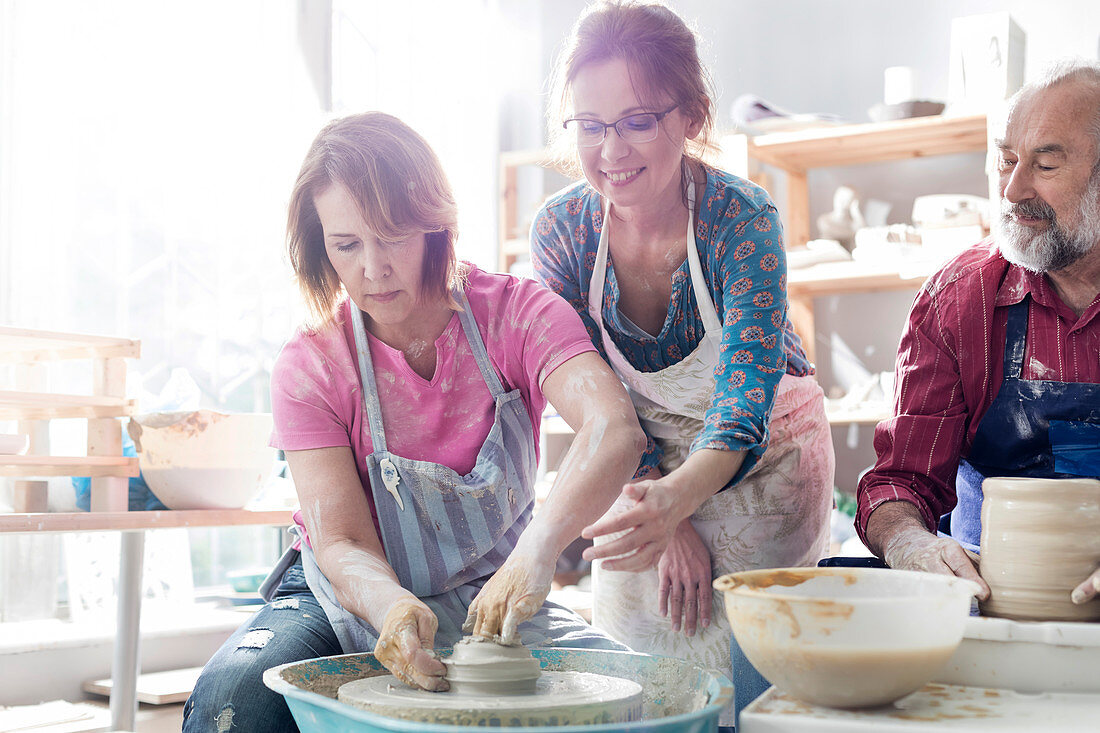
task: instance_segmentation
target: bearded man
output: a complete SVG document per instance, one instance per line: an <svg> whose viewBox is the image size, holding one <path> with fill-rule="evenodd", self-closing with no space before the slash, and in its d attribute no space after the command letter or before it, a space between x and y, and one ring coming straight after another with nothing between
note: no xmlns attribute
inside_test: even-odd
<svg viewBox="0 0 1100 733"><path fill-rule="evenodd" d="M1027 86L1011 99L1004 138L998 139L1001 205L993 237L965 250L931 278L916 297L898 351L894 414L875 430L876 465L859 482L856 527L865 544L891 567L953 574L979 582L985 600L990 590L979 574L974 553L979 542L983 478L990 476L1100 477L1100 63L1074 62L1057 66L1040 81ZM1074 603L1085 603L1100 592L1100 569L1071 591Z"/></svg>

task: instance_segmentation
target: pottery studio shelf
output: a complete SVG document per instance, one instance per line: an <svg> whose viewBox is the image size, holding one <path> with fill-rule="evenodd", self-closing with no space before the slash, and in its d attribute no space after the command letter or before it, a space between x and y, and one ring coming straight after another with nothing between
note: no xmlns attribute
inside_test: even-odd
<svg viewBox="0 0 1100 733"><path fill-rule="evenodd" d="M123 456L120 419L135 412L135 402L125 398L126 359L140 357L140 342L126 338L0 327L0 365L12 372L15 389L0 391L0 421L16 421L18 433L30 435L28 455L0 455L0 476L21 479L14 482L15 513L0 514L0 534L105 531L120 531L121 543L115 647L112 669L111 717L113 730L131 730L136 716L142 569L145 529L290 524L291 511L210 510L127 512L129 479L139 474L138 458ZM47 477L59 476L91 476L91 513L46 513ZM50 456L48 421L73 418L88 420L87 456ZM54 362L89 360L91 394L64 394L48 392L49 368Z"/></svg>
<svg viewBox="0 0 1100 733"><path fill-rule="evenodd" d="M33 532L75 532L120 530L124 531L174 528L285 525L290 525L292 512L288 510L209 509L203 510L102 512L0 514L0 533Z"/></svg>
<svg viewBox="0 0 1100 733"><path fill-rule="evenodd" d="M777 167L785 179L786 205L783 213L785 237L788 248L803 246L810 240L811 224L808 177L811 169L878 163L946 155L988 151L989 141L986 115L981 114L955 117L934 116L877 123L830 126L793 132L750 136L739 134L725 136L722 140L722 166L746 178L753 178L759 163ZM788 273L790 319L811 361L816 360L814 298L819 296L918 289L931 272L904 273L898 267L872 266L854 262L822 264Z"/></svg>
<svg viewBox="0 0 1100 733"><path fill-rule="evenodd" d="M935 116L876 123L831 126L794 132L750 136L738 134L723 137L723 162L735 173L750 178L750 162L758 162L774 166L785 172L787 199L785 222L786 239L789 245L802 246L810 239L810 217L807 173L811 169L893 161L971 152L986 151L988 143L987 120L984 114L953 117Z"/></svg>
<svg viewBox="0 0 1100 733"><path fill-rule="evenodd" d="M125 397L126 359L140 357L140 342L128 338L5 327L0 327L0 364L12 366L16 390L0 390L0 421L17 421L19 432L31 435L29 455L0 455L0 476L38 479L57 476L86 476L92 478L91 493L93 510L123 509L127 503L128 480L139 473L137 458L123 456L118 418L133 415L135 402ZM51 420L69 418L86 419L88 423L87 456L49 456L48 430L42 424ZM66 394L47 392L49 366L55 362L85 360L90 362L91 394ZM45 509L46 485L42 480L15 481L15 509L21 512L37 512Z"/></svg>

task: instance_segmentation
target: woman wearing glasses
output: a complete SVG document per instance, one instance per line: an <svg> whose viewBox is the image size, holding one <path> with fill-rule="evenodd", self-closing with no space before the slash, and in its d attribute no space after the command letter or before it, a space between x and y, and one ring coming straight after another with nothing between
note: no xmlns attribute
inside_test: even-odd
<svg viewBox="0 0 1100 733"><path fill-rule="evenodd" d="M485 272L455 259L456 213L451 189L434 153L423 139L393 116L371 112L334 121L319 133L306 158L291 197L287 251L316 322L289 339L272 373L273 445L285 450L300 502L294 529L300 540L264 585L268 604L240 628L207 664L185 709L185 730L296 731L285 701L262 684L264 669L307 658L373 650L390 671L408 684L431 690L447 690L444 667L432 650L453 645L465 632L529 644L624 649L568 610L545 602L558 557L586 525L605 512L637 464L645 440L622 384L596 353L579 319L566 303L531 281ZM548 399L578 433L549 496L532 518L539 418Z"/></svg>
<svg viewBox="0 0 1100 733"><path fill-rule="evenodd" d="M719 574L753 568L814 565L826 553L834 462L822 391L787 318L786 275L780 220L767 193L751 183L702 163L713 107L693 35L680 18L663 6L627 2L596 4L580 18L557 64L551 121L586 179L552 196L537 216L531 233L534 270L543 283L570 302L583 319L595 344L628 388L650 441L639 470L608 515L583 531L597 542L584 556L596 560L594 622L637 651L685 657L706 666L730 668L729 626L709 583ZM765 683L750 668L735 682L739 702Z"/></svg>

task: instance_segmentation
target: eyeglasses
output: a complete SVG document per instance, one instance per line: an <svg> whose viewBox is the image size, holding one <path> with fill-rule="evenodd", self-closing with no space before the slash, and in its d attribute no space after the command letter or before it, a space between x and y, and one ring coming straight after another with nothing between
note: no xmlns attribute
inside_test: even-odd
<svg viewBox="0 0 1100 733"><path fill-rule="evenodd" d="M658 123L679 106L674 105L661 112L649 112L633 114L622 118L612 123L604 123L596 120L581 118L572 118L563 122L563 127L575 134L579 147L591 147L599 145L604 141L608 128L614 128L621 139L630 143L643 143L653 141L657 137Z"/></svg>

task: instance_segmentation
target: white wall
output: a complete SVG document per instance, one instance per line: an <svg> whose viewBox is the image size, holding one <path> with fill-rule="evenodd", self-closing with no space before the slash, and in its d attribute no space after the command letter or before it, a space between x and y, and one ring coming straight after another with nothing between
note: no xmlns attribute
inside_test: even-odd
<svg viewBox="0 0 1100 733"><path fill-rule="evenodd" d="M717 84L718 129L731 127L729 108L738 94L751 93L793 112L833 113L853 122L869 122L867 110L883 98L883 68L908 65L917 71L917 96L941 101L947 97L951 20L956 17L1007 11L1026 34L1026 73L1029 79L1056 58L1073 55L1097 58L1100 39L1100 3L1095 0L804 0L669 0L669 4L700 32L703 56ZM892 294L840 296L817 300L818 358L819 378L824 388L848 386L863 373L892 369L901 328L914 292ZM892 203L890 222L907 221L915 196L931 193L965 193L988 196L983 153L901 162L815 170L810 173L811 221L830 207L833 190L840 184L852 185L865 196ZM837 486L853 492L858 472L874 462L871 427L833 429L838 461ZM585 2L544 2L545 74L552 54ZM787 206L781 189L772 192L781 211Z"/></svg>

